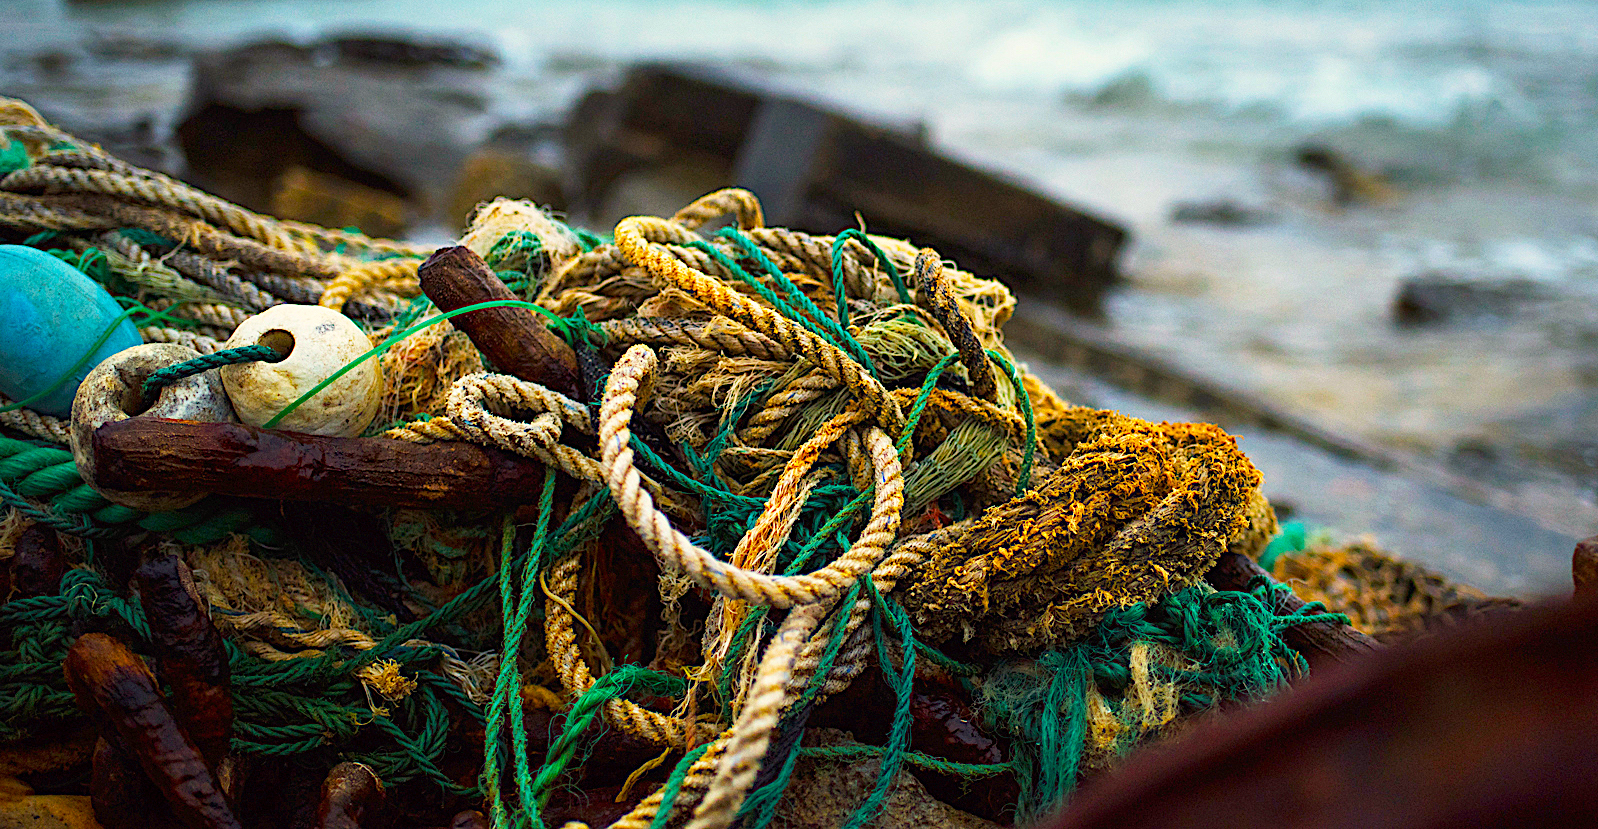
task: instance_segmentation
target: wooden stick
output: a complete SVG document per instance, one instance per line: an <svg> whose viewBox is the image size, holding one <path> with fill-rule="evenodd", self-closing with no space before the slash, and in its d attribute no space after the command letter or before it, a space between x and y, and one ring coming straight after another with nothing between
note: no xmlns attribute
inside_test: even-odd
<svg viewBox="0 0 1598 829"><path fill-rule="evenodd" d="M1380 646L1374 639L1346 624L1319 622L1286 628L1281 635L1288 645L1303 655L1313 668L1336 662L1345 662L1362 657L1379 650ZM1271 580L1270 575L1253 560L1235 553L1223 553L1215 567L1206 575L1206 580L1218 590L1245 591L1257 576ZM1307 604L1289 591L1272 591L1276 598L1275 610L1279 615L1296 613Z"/></svg>
<svg viewBox="0 0 1598 829"><path fill-rule="evenodd" d="M529 381L538 383L579 400L584 399L578 364L573 349L546 327L537 312L521 307L498 307L476 311L452 318L451 322L465 332L497 369ZM422 290L438 307L446 312L482 302L518 299L477 254L462 245L440 249L420 266L418 272Z"/></svg>
<svg viewBox="0 0 1598 829"><path fill-rule="evenodd" d="M446 509L484 508L531 503L538 498L545 468L537 462L460 441L422 445L378 438L341 438L268 430L231 423L210 423L139 417L100 426L92 438L97 461L94 483L102 488L125 491L185 489L254 498Z"/></svg>

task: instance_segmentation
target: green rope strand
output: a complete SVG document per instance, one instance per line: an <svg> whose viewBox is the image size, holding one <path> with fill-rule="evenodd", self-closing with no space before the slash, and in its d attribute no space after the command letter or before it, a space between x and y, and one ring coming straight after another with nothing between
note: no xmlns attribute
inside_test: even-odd
<svg viewBox="0 0 1598 829"><path fill-rule="evenodd" d="M931 755L907 750L902 753L905 762L923 769L961 777L974 778L993 776L1014 771L1013 765L1009 763L995 764L972 764L955 762ZM869 745L803 746L796 754L823 760L844 762L883 757L887 752L887 748Z"/></svg>
<svg viewBox="0 0 1598 829"><path fill-rule="evenodd" d="M880 247L863 232L856 229L848 229L835 236L831 250L833 285L838 308L838 317L840 324L847 328L849 324L849 315L846 302L847 298L844 283L844 267L843 250L851 239L859 242L867 248L886 269L901 302L905 304L911 304L913 299L901 275L892 260L882 251Z"/></svg>
<svg viewBox="0 0 1598 829"><path fill-rule="evenodd" d="M694 240L687 246L703 251L737 278L752 288L781 314L847 353L875 376L873 363L858 342L838 328L836 322L822 313L779 270L775 279L791 296L802 300L813 316L802 312L721 250L702 240Z"/></svg>
<svg viewBox="0 0 1598 829"><path fill-rule="evenodd" d="M525 809L536 795L530 784L521 692L522 682L518 656L537 593L537 578L552 506L555 477L554 468L547 468L539 502L539 515L531 544L523 559L519 579L513 580L510 569L515 532L514 517L506 516L502 533L499 582L503 625L500 668L488 713L484 752L484 788L490 801L491 813L497 829L507 829L513 824L501 791L499 748L503 743L501 731L508 712L511 729L511 751L519 798ZM513 581L520 581L519 595Z"/></svg>
<svg viewBox="0 0 1598 829"><path fill-rule="evenodd" d="M551 743L546 753L545 763L531 784L536 800L523 802L524 816L535 828L544 825L539 813L546 804L559 777L576 757L579 744L584 734L599 718L605 703L622 697L635 687L641 687L653 694L680 697L687 689L687 683L682 679L658 672L641 665L622 665L597 679L590 689L579 697L568 712L562 733Z"/></svg>
<svg viewBox="0 0 1598 829"><path fill-rule="evenodd" d="M1021 788L1017 821L1032 821L1064 801L1075 785L1087 745L1087 691L1091 682L1106 692L1106 703L1119 708L1112 696L1132 686L1131 653L1137 643L1160 643L1184 655L1187 666L1154 665L1153 676L1181 688L1180 703L1195 709L1209 708L1224 700L1250 699L1265 696L1308 668L1303 658L1282 640L1281 631L1296 625L1347 620L1340 614L1328 614L1316 605L1291 614L1276 615L1273 592L1286 587L1259 579L1246 591L1214 591L1202 585L1182 590L1154 604L1140 603L1110 611L1087 637L1065 649L1047 652L1033 660L1014 660L990 670L979 691L979 710L990 725L1012 737L1013 762ZM1144 736L1136 715L1123 719L1135 725L1123 737L1122 750Z"/></svg>
<svg viewBox="0 0 1598 829"><path fill-rule="evenodd" d="M718 237L728 239L748 258L756 263L773 282L777 284L800 311L816 321L827 333L830 339L869 371L874 376L878 376L875 367L862 345L841 325L841 320L835 320L825 315L771 260L749 237L734 227L727 227L718 232Z"/></svg>
<svg viewBox="0 0 1598 829"><path fill-rule="evenodd" d="M220 350L162 368L151 373L146 379L141 390L144 401L152 401L161 389L180 380L220 367L255 362L281 362L287 355L267 345L255 344Z"/></svg>
<svg viewBox="0 0 1598 829"><path fill-rule="evenodd" d="M991 349L987 351L989 357L1000 363L1015 388L1018 404L1021 409L1026 425L1026 436L1022 463L1018 474L1015 492L1015 497L1020 497L1029 488L1031 473L1034 461L1037 442L1036 418L1018 369L1010 359L1000 351Z"/></svg>
<svg viewBox="0 0 1598 829"><path fill-rule="evenodd" d="M873 601L875 612L872 618L881 673L896 693L896 706L886 748L879 766L878 777L872 790L844 825L844 829L860 829L881 812L889 789L903 762L905 752L908 748L911 719L910 707L915 670L915 639L908 613L896 602L881 595L868 572L862 580ZM889 618L901 634L901 667L894 671L882 622Z"/></svg>
<svg viewBox="0 0 1598 829"><path fill-rule="evenodd" d="M710 747L711 743L704 743L689 751L675 767L661 788L662 800L648 829L665 829L670 819L674 802L680 791L690 767L702 757Z"/></svg>

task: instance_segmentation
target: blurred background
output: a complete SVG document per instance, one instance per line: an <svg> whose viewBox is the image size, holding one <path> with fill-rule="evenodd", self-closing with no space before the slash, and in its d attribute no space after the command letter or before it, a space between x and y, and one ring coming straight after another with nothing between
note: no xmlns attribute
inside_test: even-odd
<svg viewBox="0 0 1598 829"><path fill-rule="evenodd" d="M932 153L1003 177L1128 230L1114 285L1054 316L1032 310L1030 326L1126 365L1075 366L1062 352L1051 376L1075 400L1156 416L1223 418L1229 402L1248 412L1235 425L1282 508L1351 533L1375 530L1384 542L1492 590L1529 592L1568 582L1568 542L1598 528L1598 9L1592 3L1136 0L1109 2L891 2L619 0L615 2L151 0L6 0L8 33L0 43L0 93L25 99L63 128L260 211L439 243L456 235L474 204L496 194L534 198L603 233L619 215L666 212L738 177L736 166L710 152L632 141L627 164L595 173L604 92L624 89L639 62L688 62L912 137ZM1047 285L1031 285L1022 303L1059 299ZM1141 371L1164 385L1115 382Z"/></svg>

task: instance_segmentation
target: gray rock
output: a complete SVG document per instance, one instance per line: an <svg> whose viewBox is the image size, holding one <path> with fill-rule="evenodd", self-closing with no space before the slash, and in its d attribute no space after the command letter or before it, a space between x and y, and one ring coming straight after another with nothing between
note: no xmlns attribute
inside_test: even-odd
<svg viewBox="0 0 1598 829"><path fill-rule="evenodd" d="M1546 288L1531 280L1511 278L1487 280L1468 278L1445 272L1427 272L1403 280L1392 306L1393 320L1401 326L1416 327L1469 320L1484 321L1506 318L1521 312L1530 304L1551 299Z"/></svg>

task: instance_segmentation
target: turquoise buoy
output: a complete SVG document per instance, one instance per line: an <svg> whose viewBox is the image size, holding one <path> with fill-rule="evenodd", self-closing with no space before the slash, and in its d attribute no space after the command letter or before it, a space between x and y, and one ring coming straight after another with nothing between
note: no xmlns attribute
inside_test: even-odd
<svg viewBox="0 0 1598 829"><path fill-rule="evenodd" d="M137 329L127 318L119 321L99 346L95 344L124 310L101 287L78 270L43 251L19 245L0 245L0 392L15 403L46 391L77 364L67 380L28 406L34 410L57 417L69 417L75 393L85 376L107 357L143 342ZM93 348L93 354L79 365L79 360Z"/></svg>

